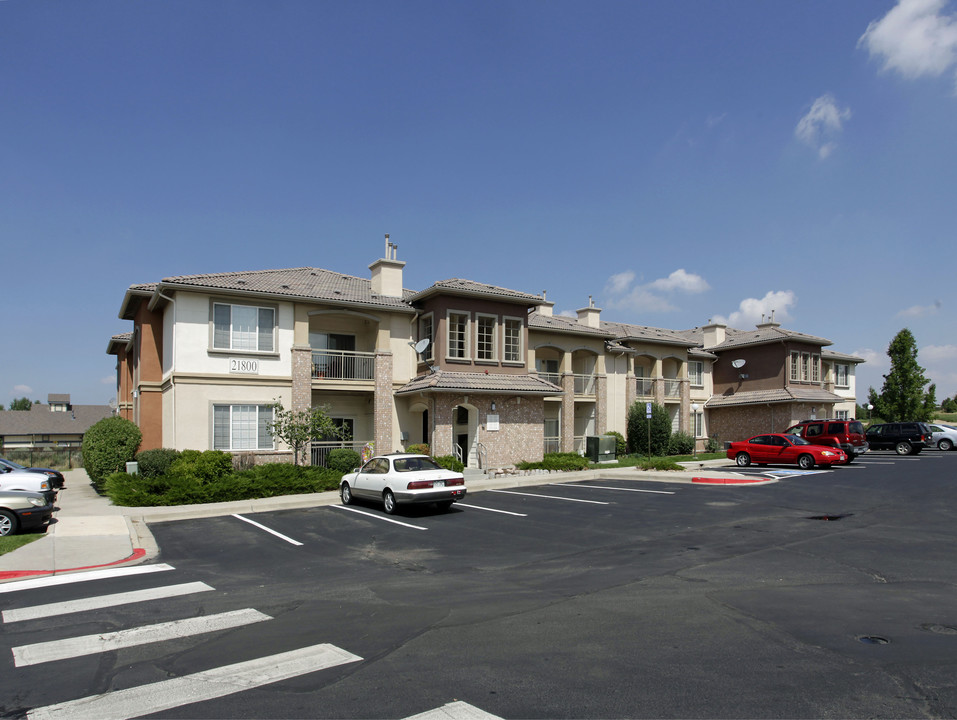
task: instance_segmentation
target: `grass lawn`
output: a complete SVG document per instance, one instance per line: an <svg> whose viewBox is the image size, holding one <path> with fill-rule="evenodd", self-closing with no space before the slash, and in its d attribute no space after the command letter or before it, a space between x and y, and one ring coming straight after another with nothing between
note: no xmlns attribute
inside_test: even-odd
<svg viewBox="0 0 957 720"><path fill-rule="evenodd" d="M44 533L26 533L28 534L13 535L0 537L0 555L7 553L41 538L44 537Z"/></svg>

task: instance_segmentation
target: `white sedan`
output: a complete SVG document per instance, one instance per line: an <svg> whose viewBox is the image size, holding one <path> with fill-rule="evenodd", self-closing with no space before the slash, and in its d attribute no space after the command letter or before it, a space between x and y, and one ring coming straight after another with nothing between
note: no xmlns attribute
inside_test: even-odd
<svg viewBox="0 0 957 720"><path fill-rule="evenodd" d="M949 426L943 425L930 424L929 426L932 432L932 444L942 450L951 450L957 447L957 429Z"/></svg>
<svg viewBox="0 0 957 720"><path fill-rule="evenodd" d="M397 453L373 457L360 468L343 476L340 483L340 495L343 505L350 505L354 499L367 499L382 502L386 513L394 514L399 503L435 503L444 510L448 510L454 502L465 497L467 491L463 475L441 467L430 456L414 454Z"/></svg>

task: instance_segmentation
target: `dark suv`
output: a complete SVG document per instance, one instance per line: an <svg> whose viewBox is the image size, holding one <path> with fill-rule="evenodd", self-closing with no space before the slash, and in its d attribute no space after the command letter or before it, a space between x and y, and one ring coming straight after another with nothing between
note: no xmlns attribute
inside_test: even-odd
<svg viewBox="0 0 957 720"><path fill-rule="evenodd" d="M868 451L869 445L866 439L863 425L860 421L844 419L826 419L822 420L805 420L787 429L785 433L797 435L814 444L835 446L843 450L847 456L847 463Z"/></svg>
<svg viewBox="0 0 957 720"><path fill-rule="evenodd" d="M866 438L872 449L893 449L899 455L917 454L932 444L932 432L929 426L922 422L896 422L873 425L867 429Z"/></svg>

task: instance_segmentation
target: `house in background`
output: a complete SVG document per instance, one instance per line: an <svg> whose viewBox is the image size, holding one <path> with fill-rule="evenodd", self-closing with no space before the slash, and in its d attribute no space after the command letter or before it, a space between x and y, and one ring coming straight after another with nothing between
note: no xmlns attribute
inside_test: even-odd
<svg viewBox="0 0 957 720"><path fill-rule="evenodd" d="M0 411L0 450L25 449L42 449L80 447L84 433L93 424L113 414L113 408L108 405L72 405L69 394L49 394L47 404L34 404L30 410L16 411Z"/></svg>
<svg viewBox="0 0 957 720"><path fill-rule="evenodd" d="M117 413L137 423L143 433L142 448L215 449L254 455L259 462L290 457L268 432L275 402L295 410L321 406L351 439L320 438L313 442L310 460L318 465L334 447L373 448L379 453L399 450L426 442L434 455L456 455L471 467L503 467L553 451L583 452L586 437L616 430L625 435L628 409L636 402L656 401L667 408L673 429L693 435L701 449L715 433L723 440L785 428L794 419L837 415L854 406L854 367L861 359L822 350L829 340L781 329L774 321L747 332L716 325L681 331L604 320L591 299L574 317L556 316L546 297L463 279L443 280L417 292L403 287L403 266L387 236L385 256L369 266L370 276L363 278L314 267L173 277L128 287L119 315L133 324L132 330L112 337L106 350L117 357Z"/></svg>

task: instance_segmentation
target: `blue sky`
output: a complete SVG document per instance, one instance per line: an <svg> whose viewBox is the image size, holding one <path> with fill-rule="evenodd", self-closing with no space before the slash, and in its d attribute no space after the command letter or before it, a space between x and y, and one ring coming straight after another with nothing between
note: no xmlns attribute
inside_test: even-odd
<svg viewBox="0 0 957 720"><path fill-rule="evenodd" d="M107 403L113 395L114 361L104 353L111 335L131 329L116 316L127 286L177 275L313 265L363 277L383 253L385 232L398 246L409 289L457 276L533 293L546 291L557 312L575 312L593 296L605 319L684 330L718 318L747 329L771 311L786 328L829 338L836 350L867 358L858 375L859 398L887 372L886 345L905 326L916 335L920 361L942 398L957 393L955 246L957 170L957 4L946 0L728 0L594 2L214 0L0 0L0 224L5 351L0 359L0 404L25 395L44 402L48 393L70 393L75 403Z"/></svg>

